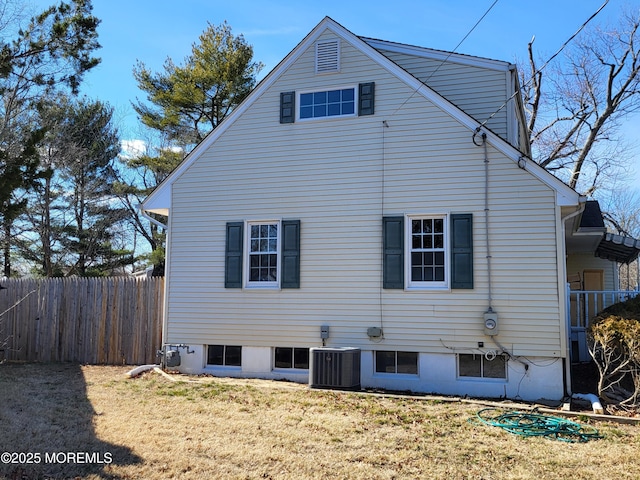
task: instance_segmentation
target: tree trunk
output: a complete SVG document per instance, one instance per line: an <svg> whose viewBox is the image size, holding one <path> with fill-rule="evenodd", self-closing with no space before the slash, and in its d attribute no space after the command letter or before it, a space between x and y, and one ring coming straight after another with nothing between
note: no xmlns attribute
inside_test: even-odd
<svg viewBox="0 0 640 480"><path fill-rule="evenodd" d="M8 278L11 276L11 263L10 252L11 240L10 242L11 234L11 226L5 218L4 231L3 251L4 259L4 266L3 275Z"/></svg>

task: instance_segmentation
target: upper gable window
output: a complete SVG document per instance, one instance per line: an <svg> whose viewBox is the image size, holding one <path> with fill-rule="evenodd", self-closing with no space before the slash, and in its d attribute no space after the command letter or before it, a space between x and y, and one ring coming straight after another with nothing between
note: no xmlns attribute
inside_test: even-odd
<svg viewBox="0 0 640 480"><path fill-rule="evenodd" d="M336 88L330 90L316 91L305 91L301 92L291 91L280 93L280 124L292 124L299 120L304 121L317 118L334 117L366 116L375 114L375 82L359 83L358 87Z"/></svg>
<svg viewBox="0 0 640 480"><path fill-rule="evenodd" d="M354 116L356 112L355 109L356 102L355 95L355 87L349 88L315 92L301 93L299 97L299 119L307 119L340 116Z"/></svg>
<svg viewBox="0 0 640 480"><path fill-rule="evenodd" d="M316 73L323 73L338 72L340 65L339 58L340 60L340 44L338 39L320 42L316 42L316 58L315 67Z"/></svg>

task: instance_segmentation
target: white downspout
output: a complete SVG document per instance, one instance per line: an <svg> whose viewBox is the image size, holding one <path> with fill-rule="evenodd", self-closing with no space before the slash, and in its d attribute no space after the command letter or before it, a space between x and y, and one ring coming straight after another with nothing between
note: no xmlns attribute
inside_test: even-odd
<svg viewBox="0 0 640 480"><path fill-rule="evenodd" d="M567 320L569 315L568 308L569 299L567 294L566 249L566 221L582 214L586 206L586 197L580 195L578 207L575 211L561 218L561 227L560 238L557 243L562 246L562 255L558 255L558 259L559 263L558 267L558 287L561 297L564 301L560 303L560 310L563 314L562 317L565 325L564 332L565 340L564 342L566 363L565 361L565 387L566 393L571 394L571 357L570 353L571 343L571 329L570 322Z"/></svg>
<svg viewBox="0 0 640 480"><path fill-rule="evenodd" d="M162 320L161 345L162 350L164 351L164 347L167 336L168 323L167 319L168 305L168 287L169 285L167 272L170 265L168 259L169 254L170 230L168 226L158 221L146 213L142 206L143 205L138 205L138 209L143 217L159 227L164 229L166 233L166 237L165 262L164 289L163 295L164 295L163 303Z"/></svg>

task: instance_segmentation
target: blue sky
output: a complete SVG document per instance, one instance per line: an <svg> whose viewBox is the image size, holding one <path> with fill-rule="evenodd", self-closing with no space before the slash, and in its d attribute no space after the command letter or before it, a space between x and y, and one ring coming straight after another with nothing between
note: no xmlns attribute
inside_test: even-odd
<svg viewBox="0 0 640 480"><path fill-rule="evenodd" d="M102 64L87 77L83 92L111 104L122 118L125 137L135 133L130 131L137 122L129 103L145 96L138 89L131 73L136 61L140 60L153 70L158 71L167 57L181 64L209 22L216 25L226 20L236 34L242 34L254 48L254 57L266 65L263 75L272 69L325 16L330 16L355 34L450 51L454 49L495 0L446 0L344 1L326 0L317 2L253 0L94 0L94 14L103 21L99 28ZM459 48L458 52L514 62L518 59L526 59L526 46L534 34L539 51L551 55L605 0L539 0L532 2L517 0L500 0ZM621 4L620 0L612 0L598 17L600 22L615 17Z"/></svg>
<svg viewBox="0 0 640 480"><path fill-rule="evenodd" d="M254 58L265 64L262 76L266 74L300 42L325 16L329 16L357 35L451 51L455 48L492 5L494 0L425 0L365 1L327 0L312 2L283 0L93 0L95 15L102 20L99 30L102 63L86 77L82 92L92 98L107 102L115 108L115 114L123 139L137 138L138 122L130 104L138 98L144 101L144 93L139 90L131 72L138 59L154 71L160 71L167 56L180 65L209 22L216 25L226 20L236 35L242 34L254 48ZM499 0L456 52L513 62L526 59L528 43L534 35L538 52L545 58L549 57L603 4L605 0ZM615 22L623 5L639 6L640 0L611 0L594 21L600 23ZM625 126L625 131L640 140L636 119ZM35 0L38 9L51 4L54 0ZM635 168L640 177L639 159Z"/></svg>

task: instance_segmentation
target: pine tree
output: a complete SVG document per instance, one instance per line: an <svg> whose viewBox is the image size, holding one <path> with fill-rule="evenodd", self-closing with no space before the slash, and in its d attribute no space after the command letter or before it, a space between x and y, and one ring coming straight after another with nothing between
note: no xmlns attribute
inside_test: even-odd
<svg viewBox="0 0 640 480"><path fill-rule="evenodd" d="M28 241L23 242L23 256L38 266L38 273L47 276L71 275L90 276L112 275L116 270L131 262L131 252L114 247L114 239L120 226L127 216L127 212L113 204L113 185L116 179L114 164L120 150L118 133L112 124L112 108L100 102L83 99L74 101L65 96L59 96L48 107L41 110L41 121L48 131L40 146L42 161L50 170L52 174L41 179L31 197L28 215L31 234Z"/></svg>
<svg viewBox="0 0 640 480"><path fill-rule="evenodd" d="M137 173L133 181L122 180L119 189L124 204L136 217L135 228L149 243L152 249L151 260L154 265L154 274L162 274L164 263L164 229L158 223L151 223L140 217L137 206L150 191L169 175L189 151L224 120L247 96L257 83L257 76L263 67L262 63L253 61L253 48L247 43L242 35L234 36L231 28L226 22L218 26L209 25L199 38L199 43L193 44L191 55L185 59L184 65L177 65L169 58L165 61L163 72L152 72L141 62L135 66L133 73L140 89L147 94L148 103L139 101L133 105L143 124L154 132L158 141L154 146L149 146L145 154L126 160L126 168Z"/></svg>
<svg viewBox="0 0 640 480"><path fill-rule="evenodd" d="M32 189L36 181L48 175L46 168L40 167L36 145L43 133L33 119L43 99L56 90L66 90L76 95L84 74L99 63L99 59L92 56L98 46L96 29L100 21L92 14L91 0L72 0L49 8L31 19L24 29L15 28L21 19L17 16L14 24L3 25L7 32L17 31L14 35L8 34L0 37L0 112L0 172L2 176L0 187L0 242L2 246L4 262L3 270L6 276L11 275L11 248L15 241L14 223L26 205L26 193Z"/></svg>

